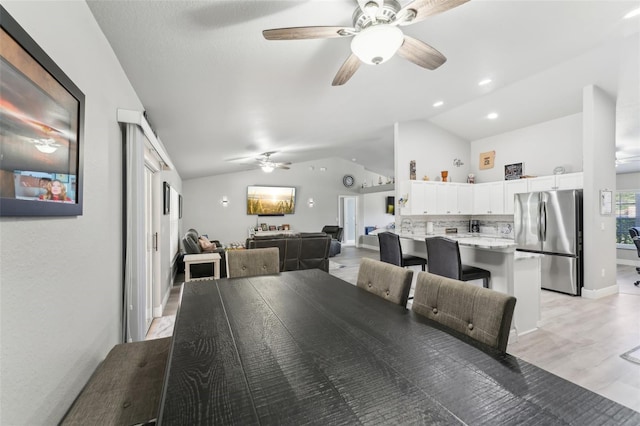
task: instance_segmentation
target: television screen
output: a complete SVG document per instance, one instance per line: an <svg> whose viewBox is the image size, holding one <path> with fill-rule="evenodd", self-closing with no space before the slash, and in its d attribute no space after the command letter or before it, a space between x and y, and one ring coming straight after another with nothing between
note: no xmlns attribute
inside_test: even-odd
<svg viewBox="0 0 640 426"><path fill-rule="evenodd" d="M276 216L288 214L293 214L295 210L295 187L258 186L248 186L247 195L247 215Z"/></svg>

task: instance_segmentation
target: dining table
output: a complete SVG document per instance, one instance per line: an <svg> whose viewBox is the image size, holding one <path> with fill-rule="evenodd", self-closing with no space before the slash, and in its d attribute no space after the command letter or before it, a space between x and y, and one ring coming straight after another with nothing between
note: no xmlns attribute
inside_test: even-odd
<svg viewBox="0 0 640 426"><path fill-rule="evenodd" d="M183 284L164 381L157 423L161 425L351 425L355 424L494 425L640 425L640 413L566 380L507 353L502 353L455 334L402 306L396 305L321 270L311 269L254 277L217 279Z"/></svg>

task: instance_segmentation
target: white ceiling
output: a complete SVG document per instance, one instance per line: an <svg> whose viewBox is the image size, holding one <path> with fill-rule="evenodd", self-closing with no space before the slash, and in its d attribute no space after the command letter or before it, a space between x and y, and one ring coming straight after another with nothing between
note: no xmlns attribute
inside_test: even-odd
<svg viewBox="0 0 640 426"><path fill-rule="evenodd" d="M250 164L228 160L255 156L264 151L278 151L273 160L299 162L336 156L355 161L376 173L393 176L393 126L395 122L424 119L471 141L582 111L582 87L597 84L617 101L617 145L633 155L640 155L640 17L622 19L625 14L640 6L640 0L561 1L475 0L402 29L408 35L431 44L449 59L435 71L425 70L397 56L378 66L362 66L344 86L332 87L330 82L350 53L350 38L313 40L267 41L262 37L262 29L319 25L352 26L351 16L357 0L220 1L88 1L90 7L146 109L148 117L183 179L250 169ZM635 162L618 171L640 170L640 162ZM501 116L496 120L486 120L487 113L494 111ZM476 83L485 78L494 80L482 88ZM440 99L445 103L439 109L431 105Z"/></svg>

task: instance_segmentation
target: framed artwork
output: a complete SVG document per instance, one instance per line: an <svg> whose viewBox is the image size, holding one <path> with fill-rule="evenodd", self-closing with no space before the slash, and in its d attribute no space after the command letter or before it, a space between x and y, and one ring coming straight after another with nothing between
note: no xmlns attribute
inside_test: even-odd
<svg viewBox="0 0 640 426"><path fill-rule="evenodd" d="M269 227L269 231L273 231L277 230L277 227L273 225L270 225Z"/></svg>
<svg viewBox="0 0 640 426"><path fill-rule="evenodd" d="M179 216L180 220L182 217L182 213L183 209L182 210L183 203L183 199L182 195L179 195Z"/></svg>
<svg viewBox="0 0 640 426"><path fill-rule="evenodd" d="M263 231L267 231L268 229L268 225L266 223L262 223L260 226L261 230Z"/></svg>
<svg viewBox="0 0 640 426"><path fill-rule="evenodd" d="M600 215L609 215L613 214L613 191L604 189L606 190L600 190Z"/></svg>
<svg viewBox="0 0 640 426"><path fill-rule="evenodd" d="M171 188L167 181L163 182L163 214L169 214L170 212Z"/></svg>
<svg viewBox="0 0 640 426"><path fill-rule="evenodd" d="M8 13L4 8L0 6L0 97L0 208L0 216L80 216L83 211L83 194L82 159L85 98L83 93L62 70Z"/></svg>
<svg viewBox="0 0 640 426"><path fill-rule="evenodd" d="M520 179L520 178L523 174L523 163L515 163L513 164L505 165L505 180L513 180Z"/></svg>
<svg viewBox="0 0 640 426"><path fill-rule="evenodd" d="M282 230L288 230L286 231L290 230L290 225L288 224L283 224L282 226Z"/></svg>
<svg viewBox="0 0 640 426"><path fill-rule="evenodd" d="M479 163L479 169L481 170L490 169L494 167L495 153L495 151L491 151L489 152L485 152L480 154Z"/></svg>

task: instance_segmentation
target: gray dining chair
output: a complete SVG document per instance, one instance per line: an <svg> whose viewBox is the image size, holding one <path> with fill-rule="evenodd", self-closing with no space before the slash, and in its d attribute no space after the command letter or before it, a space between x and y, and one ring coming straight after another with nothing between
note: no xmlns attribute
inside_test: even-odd
<svg viewBox="0 0 640 426"><path fill-rule="evenodd" d="M394 265L368 258L362 258L359 269L357 280L357 286L387 300L404 307L407 303L413 276L413 271Z"/></svg>
<svg viewBox="0 0 640 426"><path fill-rule="evenodd" d="M389 232L383 232L378 234L380 257L380 261L403 267L412 266L416 265L421 267L422 271L425 271L425 267L427 263L427 259L411 255L402 254L402 250L399 235Z"/></svg>
<svg viewBox="0 0 640 426"><path fill-rule="evenodd" d="M271 247L267 248L263 248L236 250L230 250L226 252L227 272L229 278L258 276L263 275L277 274L280 272L279 265L279 251L277 247Z"/></svg>
<svg viewBox="0 0 640 426"><path fill-rule="evenodd" d="M480 268L468 265L462 264L458 242L454 240L444 237L428 237L426 241L428 264L428 272L438 275L462 281L467 281L483 279L483 287L489 288L490 271Z"/></svg>
<svg viewBox="0 0 640 426"><path fill-rule="evenodd" d="M516 301L515 297L489 289L468 285L461 281L448 278L424 272L420 272L417 277L412 309L416 313L439 323L446 327L502 352L506 351Z"/></svg>

